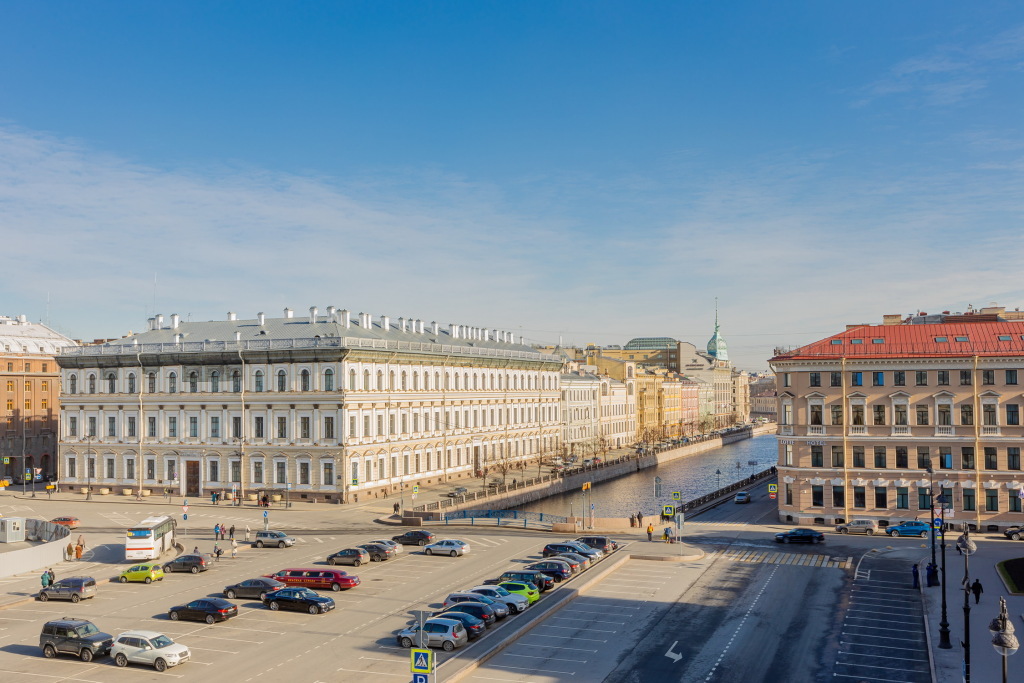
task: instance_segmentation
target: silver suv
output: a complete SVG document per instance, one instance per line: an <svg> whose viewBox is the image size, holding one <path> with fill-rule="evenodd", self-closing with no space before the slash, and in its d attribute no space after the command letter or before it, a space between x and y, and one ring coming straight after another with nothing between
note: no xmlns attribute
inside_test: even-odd
<svg viewBox="0 0 1024 683"><path fill-rule="evenodd" d="M424 621L423 631L420 635L418 623L399 631L396 636L399 646L407 648L420 645L422 635L422 645L430 647L441 647L446 651L451 651L467 643L468 637L464 625L459 621L443 618L431 618Z"/></svg>
<svg viewBox="0 0 1024 683"><path fill-rule="evenodd" d="M863 533L867 535L872 535L878 531L878 526L876 520L866 519L855 519L843 524L836 525L836 531L841 534L856 533Z"/></svg>
<svg viewBox="0 0 1024 683"><path fill-rule="evenodd" d="M281 548L293 546L296 542L295 538L291 537L280 531L258 531L252 544L253 547L262 548L265 546L271 546Z"/></svg>

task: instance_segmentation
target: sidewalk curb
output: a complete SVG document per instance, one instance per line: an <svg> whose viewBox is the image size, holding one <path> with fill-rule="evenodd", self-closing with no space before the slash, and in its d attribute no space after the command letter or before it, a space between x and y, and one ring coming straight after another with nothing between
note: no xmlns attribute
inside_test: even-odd
<svg viewBox="0 0 1024 683"><path fill-rule="evenodd" d="M930 624L929 603L925 596L926 595L925 586L928 581L918 581L918 588L922 605L922 616L926 641L929 664L929 669L932 683L937 683L937 677ZM925 561L930 561L930 556L926 555ZM926 563L923 561L919 561L918 566Z"/></svg>

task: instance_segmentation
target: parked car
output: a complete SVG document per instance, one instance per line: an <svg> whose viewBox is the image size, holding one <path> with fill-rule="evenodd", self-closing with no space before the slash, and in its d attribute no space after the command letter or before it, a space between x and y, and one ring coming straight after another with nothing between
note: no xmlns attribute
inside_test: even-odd
<svg viewBox="0 0 1024 683"><path fill-rule="evenodd" d="M210 569L212 563L207 557L201 554L184 554L164 563L163 570L165 573L178 572L190 572L194 574Z"/></svg>
<svg viewBox="0 0 1024 683"><path fill-rule="evenodd" d="M358 568L360 565L371 561L371 556L369 552L361 547L353 548L343 549L332 554L326 558L327 563L331 565L350 565Z"/></svg>
<svg viewBox="0 0 1024 683"><path fill-rule="evenodd" d="M566 552L571 552L586 557L594 563L604 555L601 551L590 547L584 544L572 541L564 541L562 542L550 543L545 546L542 551L542 556L546 558Z"/></svg>
<svg viewBox="0 0 1024 683"><path fill-rule="evenodd" d="M451 651L467 643L468 637L465 627L459 620L446 618L430 618L425 621L423 627L423 645L430 647L440 647L446 651ZM397 643L402 647L410 648L419 645L420 639L419 624L416 623L396 633Z"/></svg>
<svg viewBox="0 0 1024 683"><path fill-rule="evenodd" d="M110 653L118 667L125 667L130 663L142 664L152 666L160 672L189 660L191 655L188 647L176 643L169 637L156 631L127 631L118 636L111 649Z"/></svg>
<svg viewBox="0 0 1024 683"><path fill-rule="evenodd" d="M445 609L454 605L466 602L479 602L490 606L494 611L496 619L503 619L510 615L510 611L505 603L500 603L487 596L475 593L463 592L457 592L449 595L442 604Z"/></svg>
<svg viewBox="0 0 1024 683"><path fill-rule="evenodd" d="M747 503L751 503L751 494L746 491L740 491L735 494L734 499L734 503L738 504Z"/></svg>
<svg viewBox="0 0 1024 683"><path fill-rule="evenodd" d="M487 597L494 601L504 603L508 608L510 614L515 615L525 610L530 604L526 596L512 593L498 585L482 586L478 586L468 589L467 593L476 594Z"/></svg>
<svg viewBox="0 0 1024 683"><path fill-rule="evenodd" d="M452 491L447 494L448 497L453 498L464 496L469 492L467 488L463 487L457 487Z"/></svg>
<svg viewBox="0 0 1024 683"><path fill-rule="evenodd" d="M1003 532L1005 537L1009 539L1017 541L1024 537L1024 526L1014 526L1007 529Z"/></svg>
<svg viewBox="0 0 1024 683"><path fill-rule="evenodd" d="M334 609L336 605L332 598L320 595L310 589L294 587L285 587L266 594L261 600L268 608L275 611L282 609L297 611L306 611L311 614L322 614Z"/></svg>
<svg viewBox="0 0 1024 683"><path fill-rule="evenodd" d="M504 589L513 595L518 595L526 598L528 603L531 605L539 599L540 591L534 583L525 581L504 581L497 584L495 587Z"/></svg>
<svg viewBox="0 0 1024 683"><path fill-rule="evenodd" d="M929 523L920 521L904 521L899 524L887 527L886 532L891 537L901 536L918 536L922 538L928 537L931 526Z"/></svg>
<svg viewBox="0 0 1024 683"><path fill-rule="evenodd" d="M451 611L453 612L446 612L444 618L460 621L466 630L469 640L477 638L484 634L486 630L486 625L484 621L468 613Z"/></svg>
<svg viewBox="0 0 1024 683"><path fill-rule="evenodd" d="M70 516L63 516L52 519L50 523L61 525L73 529L79 527L80 521L78 518Z"/></svg>
<svg viewBox="0 0 1024 683"><path fill-rule="evenodd" d="M356 546L356 547L364 550L369 554L371 561L376 562L386 561L396 555L395 551L390 547L374 543L368 543Z"/></svg>
<svg viewBox="0 0 1024 683"><path fill-rule="evenodd" d="M611 553L619 547L617 542L606 536L583 536L575 539L576 542L583 543L590 547L600 551L606 555Z"/></svg>
<svg viewBox="0 0 1024 683"><path fill-rule="evenodd" d="M497 616L494 609L490 606L481 602L460 602L434 615L439 616L451 611L456 611L468 613L483 620L488 628L496 622Z"/></svg>
<svg viewBox="0 0 1024 683"><path fill-rule="evenodd" d="M841 534L860 533L868 535L872 535L878 531L878 525L875 520L867 519L854 519L846 523L836 525L836 531Z"/></svg>
<svg viewBox="0 0 1024 683"><path fill-rule="evenodd" d="M369 543L381 544L393 549L396 554L400 554L404 551L402 545L392 540L373 539Z"/></svg>
<svg viewBox="0 0 1024 683"><path fill-rule="evenodd" d="M431 555L435 554L448 555L452 557L464 555L465 553L469 552L470 548L469 544L463 541L455 539L444 539L427 545L424 549L425 555Z"/></svg>
<svg viewBox="0 0 1024 683"><path fill-rule="evenodd" d="M47 621L41 630L39 644L45 657L53 658L60 654L71 654L86 662L105 655L109 652L113 643L113 638L110 634L100 631L91 621L78 619L66 618Z"/></svg>
<svg viewBox="0 0 1024 683"><path fill-rule="evenodd" d="M504 571L496 580L485 581L485 584L499 584L505 581L521 581L530 582L537 586L539 592L544 592L554 587L554 579L539 571L522 569Z"/></svg>
<svg viewBox="0 0 1024 683"><path fill-rule="evenodd" d="M435 540L435 535L428 531L416 529L417 530L410 530L400 535L392 537L393 541L402 545L410 545L425 546Z"/></svg>
<svg viewBox="0 0 1024 683"><path fill-rule="evenodd" d="M574 562L576 571L582 571L591 567L593 562L589 558L574 552L564 552L549 556L552 559L560 559L569 561L571 566Z"/></svg>
<svg viewBox="0 0 1024 683"><path fill-rule="evenodd" d="M285 532L268 530L269 531L257 531L251 547L262 548L266 546L282 548L294 546L297 540L284 533Z"/></svg>
<svg viewBox="0 0 1024 683"><path fill-rule="evenodd" d="M255 598L261 600L268 593L287 586L286 584L275 579L262 577L245 580L241 582L225 587L223 593L225 597L232 600L238 598Z"/></svg>
<svg viewBox="0 0 1024 683"><path fill-rule="evenodd" d="M548 559L528 565L525 568L529 570L534 570L539 571L553 578L556 583L560 583L564 580L571 578L573 573L571 568L566 562L553 558Z"/></svg>
<svg viewBox="0 0 1024 683"><path fill-rule="evenodd" d="M135 565L121 572L118 579L121 583L134 582L143 582L150 585L153 581L159 581L164 579L164 571L159 563L142 563L144 564Z"/></svg>
<svg viewBox="0 0 1024 683"><path fill-rule="evenodd" d="M37 595L38 600L44 602L50 599L69 600L76 604L82 599L95 597L98 591L95 578L81 576L61 579L45 588L41 589Z"/></svg>
<svg viewBox="0 0 1024 683"><path fill-rule="evenodd" d="M238 609L236 605L226 600L219 598L204 598L192 601L184 605L175 606L169 609L168 614L169 618L174 621L180 620L201 621L211 624L237 616Z"/></svg>
<svg viewBox="0 0 1024 683"><path fill-rule="evenodd" d="M340 570L304 569L285 569L263 577L274 579L287 585L313 589L319 588L328 589L335 591L357 587L361 582L358 576L348 574L344 571Z"/></svg>
<svg viewBox="0 0 1024 683"><path fill-rule="evenodd" d="M785 543L796 543L800 542L807 543L819 543L824 541L824 535L820 532L806 528L795 528L788 531L775 534L775 538L776 542Z"/></svg>

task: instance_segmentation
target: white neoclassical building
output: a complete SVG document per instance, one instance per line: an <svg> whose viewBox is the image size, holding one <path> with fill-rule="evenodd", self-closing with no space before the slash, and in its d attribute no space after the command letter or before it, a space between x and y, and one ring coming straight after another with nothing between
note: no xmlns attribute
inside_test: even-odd
<svg viewBox="0 0 1024 683"><path fill-rule="evenodd" d="M294 498L350 503L415 485L475 476L497 466L525 463L557 450L560 434L559 393L560 358L537 352L506 331L366 314L354 315L331 306L321 315L315 306L302 318L285 308L283 317L240 320L231 312L224 321L184 322L176 315L151 318L147 331L109 343L68 349L57 358L62 372L60 463L61 484L135 493L171 491L174 495L207 496L216 491L246 495L287 492Z"/></svg>

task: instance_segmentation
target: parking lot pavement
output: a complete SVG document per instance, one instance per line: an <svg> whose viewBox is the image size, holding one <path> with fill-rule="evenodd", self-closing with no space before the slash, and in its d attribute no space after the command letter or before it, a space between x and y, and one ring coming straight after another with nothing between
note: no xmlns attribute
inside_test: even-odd
<svg viewBox="0 0 1024 683"><path fill-rule="evenodd" d="M931 680L921 597L918 589L912 589L911 560L887 555L870 554L864 557L857 569L843 617L841 635L833 673L835 681L862 681L904 683Z"/></svg>

